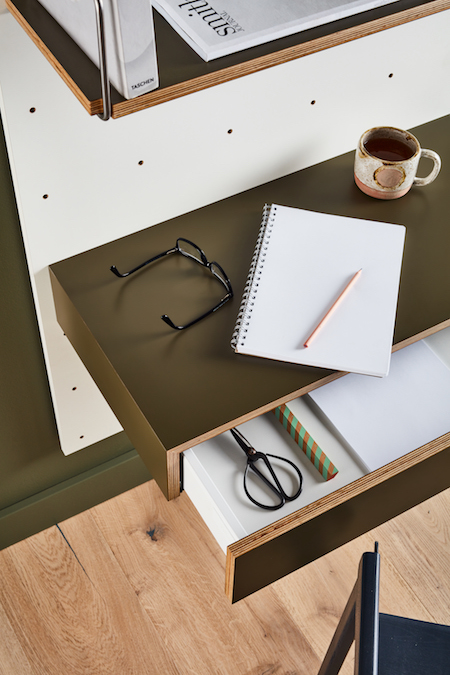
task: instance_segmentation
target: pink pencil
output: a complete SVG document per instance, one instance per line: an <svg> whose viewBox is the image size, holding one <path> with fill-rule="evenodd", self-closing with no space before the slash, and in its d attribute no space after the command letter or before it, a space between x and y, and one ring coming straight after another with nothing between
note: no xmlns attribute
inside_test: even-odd
<svg viewBox="0 0 450 675"><path fill-rule="evenodd" d="M359 269L355 274L327 312L313 331L304 343L304 347L309 347L310 343L331 315L341 302L350 289L354 284L359 277L363 269Z"/></svg>

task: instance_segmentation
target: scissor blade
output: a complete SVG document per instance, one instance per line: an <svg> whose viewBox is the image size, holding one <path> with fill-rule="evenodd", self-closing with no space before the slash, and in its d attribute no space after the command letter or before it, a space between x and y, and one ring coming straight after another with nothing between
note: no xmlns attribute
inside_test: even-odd
<svg viewBox="0 0 450 675"><path fill-rule="evenodd" d="M236 429L230 429L230 430L234 438L241 448L246 454L248 456L255 453L254 449L241 432Z"/></svg>

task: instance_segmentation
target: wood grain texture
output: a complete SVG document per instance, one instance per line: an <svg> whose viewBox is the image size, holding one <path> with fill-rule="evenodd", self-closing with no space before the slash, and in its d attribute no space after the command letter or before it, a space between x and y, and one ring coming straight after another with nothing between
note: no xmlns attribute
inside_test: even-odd
<svg viewBox="0 0 450 675"><path fill-rule="evenodd" d="M316 670L318 659L292 621L287 611L270 589L261 597L256 596L236 609L229 604L223 593L224 568L225 564L224 556L185 494L174 502L168 504L154 483L149 483L141 490L130 491L119 503L115 500L103 504L92 510L93 517L142 604L168 648L181 672L189 673L266 672L308 672ZM277 646L283 640L286 645L282 661ZM286 638L295 632L297 636L295 642L286 642Z"/></svg>
<svg viewBox="0 0 450 675"><path fill-rule="evenodd" d="M2 604L0 604L0 673L10 674L20 673L24 675L30 675L33 671L24 650L21 645L19 639L10 623L6 612Z"/></svg>
<svg viewBox="0 0 450 675"><path fill-rule="evenodd" d="M390 560L397 557L395 565L398 572L407 582L409 588L417 599L414 618L448 624L450 622L450 503L447 491L419 505L399 518L385 524L382 529L384 540L383 549ZM430 617L419 615L420 602ZM415 565L409 564L412 559Z"/></svg>
<svg viewBox="0 0 450 675"><path fill-rule="evenodd" d="M112 105L112 118L118 118L180 97L302 57L382 31L450 8L450 0L435 0L430 2L364 23L271 53L227 67L159 89L130 100L123 99ZM71 76L58 61L34 29L16 7L13 0L6 0L7 7L84 107L92 115L102 113L103 104L101 99L91 100L79 87Z"/></svg>
<svg viewBox="0 0 450 675"><path fill-rule="evenodd" d="M169 657L165 657L164 646L152 640L153 627L136 605L136 598L122 574L115 574L111 551L102 557L101 537L97 534L94 550L89 546L93 539L84 519L80 521L79 528L84 540L84 545L90 552L93 570L96 566L102 581L97 585L94 573L91 579L58 528L54 527L5 551L2 557L2 588L0 592L1 604L23 652L28 660L31 673L47 674L54 673L145 673L148 663L154 663L154 672L177 673ZM2 662L0 672L17 675Z"/></svg>
<svg viewBox="0 0 450 675"><path fill-rule="evenodd" d="M381 558L381 611L450 624L450 489L233 606L223 594L224 556L185 494L169 504L152 481L0 552L0 631L0 675L60 675L67 672L76 674L191 675L315 675L355 582L360 555L379 541ZM348 675L353 671L351 653L342 672Z"/></svg>
<svg viewBox="0 0 450 675"><path fill-rule="evenodd" d="M6 0L6 5L8 9L21 26L65 83L90 115L99 114L103 111L103 104L101 100L99 101L90 102L82 90L78 86L48 48L47 46L34 29L26 20L10 0Z"/></svg>

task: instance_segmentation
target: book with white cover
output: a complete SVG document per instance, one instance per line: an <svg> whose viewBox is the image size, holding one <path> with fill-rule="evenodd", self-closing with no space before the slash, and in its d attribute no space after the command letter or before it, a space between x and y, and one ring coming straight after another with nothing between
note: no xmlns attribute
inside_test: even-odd
<svg viewBox="0 0 450 675"><path fill-rule="evenodd" d="M205 61L214 59L324 24L388 4L393 4L398 0L197 0L154 0L154 6L170 24Z"/></svg>
<svg viewBox="0 0 450 675"><path fill-rule="evenodd" d="M399 350L393 354L389 378L379 379L350 374L321 387L308 395L319 407L364 463L370 472L418 448L450 431L450 369L434 345L430 346L425 339ZM447 345L449 342L450 334L447 328Z"/></svg>
<svg viewBox="0 0 450 675"><path fill-rule="evenodd" d="M109 81L124 98L131 99L158 88L159 83L152 9L150 0L110 0L103 3L107 66ZM96 15L94 0L38 0L94 63L99 68L99 58Z"/></svg>
<svg viewBox="0 0 450 675"><path fill-rule="evenodd" d="M379 376L386 376L389 371L405 235L405 226L326 214L273 204L264 209L262 222L241 303L231 344L237 353L329 369ZM361 268L361 276L308 347L304 343L351 278Z"/></svg>

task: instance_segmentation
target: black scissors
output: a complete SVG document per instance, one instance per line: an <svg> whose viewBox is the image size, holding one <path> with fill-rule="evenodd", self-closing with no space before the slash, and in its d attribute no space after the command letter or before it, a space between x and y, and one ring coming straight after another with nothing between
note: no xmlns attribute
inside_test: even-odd
<svg viewBox="0 0 450 675"><path fill-rule="evenodd" d="M301 494L303 478L299 469L292 461L276 455L263 453L255 450L243 435L236 429L230 429L233 437L247 456L247 463L244 475L244 490L250 501L261 508L269 510L275 510L280 508L287 502L295 500ZM292 466L296 473L299 481L299 487L297 491L294 495L288 495L284 490L268 458L269 456L282 461ZM259 502L250 495L247 485L247 476L250 468L278 498L280 502L273 505L266 505ZM260 470L255 464L260 459L267 468L274 482L271 482Z"/></svg>

